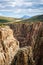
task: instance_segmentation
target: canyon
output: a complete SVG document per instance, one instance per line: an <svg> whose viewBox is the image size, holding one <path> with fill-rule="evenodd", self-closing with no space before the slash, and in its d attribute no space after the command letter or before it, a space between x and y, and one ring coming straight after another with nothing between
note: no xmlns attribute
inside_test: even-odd
<svg viewBox="0 0 43 65"><path fill-rule="evenodd" d="M43 22L32 22L30 23L18 23L12 24L8 24L1 26L0 27L0 65L43 65Z"/></svg>

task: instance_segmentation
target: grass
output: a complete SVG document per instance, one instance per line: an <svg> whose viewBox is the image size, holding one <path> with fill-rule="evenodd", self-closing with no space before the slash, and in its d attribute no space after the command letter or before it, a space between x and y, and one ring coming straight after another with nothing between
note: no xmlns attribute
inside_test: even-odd
<svg viewBox="0 0 43 65"><path fill-rule="evenodd" d="M21 22L43 22L43 15L36 15L38 16L34 16L28 19L25 19Z"/></svg>
<svg viewBox="0 0 43 65"><path fill-rule="evenodd" d="M18 22L16 21L20 20L22 19L16 18L8 17L4 17L0 16L0 23L9 23Z"/></svg>
<svg viewBox="0 0 43 65"><path fill-rule="evenodd" d="M21 23L25 23L38 22L43 22L43 15L38 15L33 17L32 17L28 19L23 19L25 20L18 18L6 17L4 17L0 16L0 25L5 24L10 24Z"/></svg>

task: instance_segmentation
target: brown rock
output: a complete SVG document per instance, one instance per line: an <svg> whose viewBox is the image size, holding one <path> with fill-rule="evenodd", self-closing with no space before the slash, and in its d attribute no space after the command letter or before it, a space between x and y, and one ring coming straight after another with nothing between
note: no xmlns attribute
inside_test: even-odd
<svg viewBox="0 0 43 65"><path fill-rule="evenodd" d="M7 26L3 26L5 27L0 27L0 65L10 65L13 58L17 52L19 48L19 42L15 39L13 35L13 31Z"/></svg>
<svg viewBox="0 0 43 65"><path fill-rule="evenodd" d="M35 63L36 61L36 65L43 65L43 24L41 22L38 26L38 23L35 28L35 31L33 33L32 40L33 38L32 43L33 52Z"/></svg>
<svg viewBox="0 0 43 65"><path fill-rule="evenodd" d="M19 45L20 47L31 46L33 42L34 45L35 42L33 38L36 38L38 34L38 31L40 31L40 26L42 30L43 28L43 22L32 22L34 23L30 22L32 23L18 23L12 24L8 24L14 32L14 37L21 43ZM42 31L42 35L43 37L43 33Z"/></svg>
<svg viewBox="0 0 43 65"><path fill-rule="evenodd" d="M30 46L28 47L21 48L15 56L13 60L11 65L35 65L35 61L33 59L32 47Z"/></svg>
<svg viewBox="0 0 43 65"><path fill-rule="evenodd" d="M19 41L20 43L20 48L23 47L27 46L31 46L33 51L33 55L36 65L43 65L43 22L34 22L36 23L32 23L30 24L26 23L22 24L24 23L20 24L13 24L15 25L11 24L10 26L13 30L15 32L14 35ZM23 53L22 52L22 54L23 54ZM21 58L20 57L20 59L21 59Z"/></svg>

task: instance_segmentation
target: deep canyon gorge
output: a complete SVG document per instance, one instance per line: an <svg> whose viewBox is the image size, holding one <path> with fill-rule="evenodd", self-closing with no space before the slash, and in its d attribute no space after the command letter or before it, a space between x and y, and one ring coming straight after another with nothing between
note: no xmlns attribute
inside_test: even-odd
<svg viewBox="0 0 43 65"><path fill-rule="evenodd" d="M0 27L0 65L43 65L43 22L36 22L34 23L21 23L23 24L19 23L12 24L8 24L1 26Z"/></svg>

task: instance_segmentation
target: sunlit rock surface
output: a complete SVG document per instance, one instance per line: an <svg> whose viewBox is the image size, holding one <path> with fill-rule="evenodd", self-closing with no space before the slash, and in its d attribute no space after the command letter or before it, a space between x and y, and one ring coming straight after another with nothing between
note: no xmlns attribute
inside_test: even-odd
<svg viewBox="0 0 43 65"><path fill-rule="evenodd" d="M19 48L19 42L15 39L13 35L13 31L7 26L0 26L0 65L10 65L12 60L17 52Z"/></svg>
<svg viewBox="0 0 43 65"><path fill-rule="evenodd" d="M33 59L32 47L30 46L28 47L21 48L15 56L13 60L12 59L12 64L10 65L35 65L35 61Z"/></svg>

